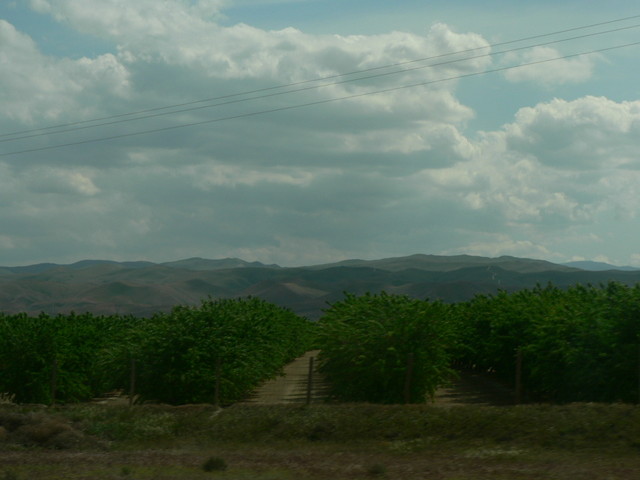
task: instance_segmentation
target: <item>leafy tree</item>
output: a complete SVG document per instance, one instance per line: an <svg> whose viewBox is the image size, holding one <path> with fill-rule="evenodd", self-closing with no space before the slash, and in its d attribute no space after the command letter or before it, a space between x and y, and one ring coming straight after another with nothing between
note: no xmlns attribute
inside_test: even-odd
<svg viewBox="0 0 640 480"><path fill-rule="evenodd" d="M136 392L149 399L172 403L213 402L216 383L220 385L219 395L222 401L228 403L242 398L262 380L276 375L286 362L305 351L312 341L313 327L311 323L287 310L255 298L232 300L204 301L200 307L176 306L170 314L158 314L145 320L128 316L59 315L55 316L0 315L0 392L14 394L16 401L23 403L50 403L52 399L52 380L55 374L55 400L61 402L85 401L112 389L129 389L131 360L135 359L138 378Z"/></svg>
<svg viewBox="0 0 640 480"><path fill-rule="evenodd" d="M456 352L458 362L486 371L493 371L505 381L513 381L515 374L515 353L519 348L523 353L523 383L530 399L559 402L584 401L638 401L638 353L640 334L640 286L630 287L613 282L599 287L576 285L565 290L561 290L551 285L509 294L502 292L494 296L478 296L453 310L457 323L465 326L459 330L464 348Z"/></svg>
<svg viewBox="0 0 640 480"><path fill-rule="evenodd" d="M138 350L140 372L138 392L146 398L171 403L213 402L215 398L217 384L219 386L218 396L223 403L230 403L242 399L261 381L276 376L287 362L306 351L312 339L312 324L288 310L256 298L238 299L206 300L198 307L177 306L168 314L157 315L144 325Z"/></svg>
<svg viewBox="0 0 640 480"><path fill-rule="evenodd" d="M381 403L402 403L407 393L411 402L424 402L428 396L432 396L438 386L447 380L450 374L448 349L454 343L453 326L448 320L447 312L449 307L439 302L428 302L382 292L376 295L368 294L359 297L348 293L343 300L332 305L325 313L319 324L320 369L326 376L335 397L348 401L363 401Z"/></svg>

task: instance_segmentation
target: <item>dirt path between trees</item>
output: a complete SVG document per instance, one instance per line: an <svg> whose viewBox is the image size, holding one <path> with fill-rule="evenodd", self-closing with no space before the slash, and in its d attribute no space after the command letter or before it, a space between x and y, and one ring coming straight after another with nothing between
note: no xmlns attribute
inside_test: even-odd
<svg viewBox="0 0 640 480"><path fill-rule="evenodd" d="M437 390L434 399L434 404L444 406L467 405L485 405L490 406L513 405L515 400L515 392L511 389L486 375L481 374L477 372L466 371L462 371L458 373L458 378L453 379L450 384Z"/></svg>
<svg viewBox="0 0 640 480"><path fill-rule="evenodd" d="M459 377L451 381L450 385L441 388L436 392L433 404L443 406L468 405L509 405L514 403L514 394L512 390L484 375L474 372L459 372ZM284 368L283 375L264 383L243 403L262 404L306 403L310 359L318 356L320 350L314 350L306 353L289 364ZM311 392L311 403L320 403L325 401L327 397L327 386L321 374L314 367Z"/></svg>
<svg viewBox="0 0 640 480"><path fill-rule="evenodd" d="M264 404L299 403L306 403L309 375L309 369L310 359L314 358L314 364L311 393L311 403L316 403L323 402L326 398L326 385L324 380L315 367L317 363L315 360L320 350L315 350L308 352L287 365L284 369L283 375L268 381L261 385L245 403Z"/></svg>

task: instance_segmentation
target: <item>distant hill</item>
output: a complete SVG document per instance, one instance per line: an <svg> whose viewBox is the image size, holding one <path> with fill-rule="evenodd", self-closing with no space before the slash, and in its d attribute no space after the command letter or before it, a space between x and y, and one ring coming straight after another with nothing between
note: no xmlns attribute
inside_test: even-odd
<svg viewBox="0 0 640 480"><path fill-rule="evenodd" d="M563 265L575 268L577 268L589 271L603 271L612 270L635 271L640 271L640 269L635 267L627 266L617 266L606 263L601 262L585 261L574 261L572 262L563 263Z"/></svg>
<svg viewBox="0 0 640 480"><path fill-rule="evenodd" d="M78 270L83 269L97 265L112 265L127 268L139 268L154 265L152 262L146 262L142 261L134 262L120 262L105 260L83 260L72 264L63 265L52 263L42 263L28 266L6 267L0 267L0 271L4 271L5 273L28 274L36 274L59 268L74 270Z"/></svg>
<svg viewBox="0 0 640 480"><path fill-rule="evenodd" d="M235 268L281 268L277 265L266 265L259 262L249 262L236 258L227 258L215 260L204 259L197 257L188 259L162 263L162 265L174 268L181 268L191 270L213 270Z"/></svg>
<svg viewBox="0 0 640 480"><path fill-rule="evenodd" d="M448 271L477 266L496 266L504 269L523 273L530 272L554 270L563 271L574 271L575 269L570 266L555 264L547 261L504 256L493 258L466 255L446 256L415 254L415 255L377 260L348 260L330 264L307 267L313 269L321 269L339 266L350 267L369 267L392 271L399 271L407 269L416 269L432 271Z"/></svg>
<svg viewBox="0 0 640 480"><path fill-rule="evenodd" d="M464 301L478 294L495 294L498 290L513 291L551 282L560 288L575 284L599 284L613 280L628 284L640 283L640 271L619 269L591 270L579 268L576 264L560 265L540 260L504 256L495 258L464 255L440 256L419 254L410 256L375 260L347 260L329 264L289 268L232 258L213 260L194 258L164 263L87 260L68 265L44 264L20 267L0 267L0 311L10 313L25 312L30 314L47 313L90 312L98 314L125 313L144 316L169 310L176 305L197 305L204 298L230 298L256 296L285 307L313 319L319 318L328 304L340 300L345 292L359 294L384 291L419 298L439 299L446 302Z"/></svg>

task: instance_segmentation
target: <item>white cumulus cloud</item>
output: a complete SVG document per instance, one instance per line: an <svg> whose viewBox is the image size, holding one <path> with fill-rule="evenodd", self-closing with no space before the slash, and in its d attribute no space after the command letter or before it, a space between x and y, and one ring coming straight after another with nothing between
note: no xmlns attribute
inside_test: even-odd
<svg viewBox="0 0 640 480"><path fill-rule="evenodd" d="M154 0L30 0L31 9L55 20L62 30L101 38L108 51L75 59L45 53L37 41L7 21L0 21L0 133L123 114L180 104L181 113L0 143L0 153L63 144L80 144L0 158L0 248L24 259L69 261L90 257L167 260L186 256L238 256L251 260L299 264L417 252L588 258L588 246L598 242L598 253L620 232L633 227L638 211L640 105L637 99L622 101L595 94L553 99L555 86L589 82L600 62L580 57L510 71L503 75L440 81L496 68L490 56L451 62L489 52L487 38L438 22L418 33L400 30L366 34L311 34L293 25L272 31L245 23L230 24L224 16L228 1ZM482 110L503 101L502 89L519 93L515 104L501 105L503 126L484 132L473 131ZM544 60L561 53L540 47L509 59L515 64ZM302 90L280 95L279 84ZM492 88L469 89L472 81ZM164 129L152 134L130 135L153 129ZM531 90L540 96L527 103ZM132 120L133 115L108 120ZM341 74L368 69L358 75ZM89 141L114 136L111 141Z"/></svg>
<svg viewBox="0 0 640 480"><path fill-rule="evenodd" d="M504 133L505 140L511 148L522 154L534 156L539 162L559 168L597 169L620 168L628 168L637 169L640 165L637 153L640 143L640 101L617 102L603 97L594 97L588 96L572 101L558 99L522 109L517 113L515 122L505 126Z"/></svg>
<svg viewBox="0 0 640 480"><path fill-rule="evenodd" d="M520 54L511 53L505 56L504 61L505 65L521 66L504 71L505 78L512 82L527 82L541 85L547 87L571 83L581 83L590 79L593 74L597 58L595 55L586 55L564 58L562 53L551 47L535 47Z"/></svg>
<svg viewBox="0 0 640 480"><path fill-rule="evenodd" d="M76 60L51 58L42 54L33 40L28 36L16 30L14 26L0 18L0 102L3 107L3 119L17 120L25 125L35 124L43 120L52 121L82 117L83 113L96 114L96 106L91 103L92 96L99 91L101 95L113 95L125 98L129 91L129 82L128 71L113 54L104 54L93 59L83 58Z"/></svg>

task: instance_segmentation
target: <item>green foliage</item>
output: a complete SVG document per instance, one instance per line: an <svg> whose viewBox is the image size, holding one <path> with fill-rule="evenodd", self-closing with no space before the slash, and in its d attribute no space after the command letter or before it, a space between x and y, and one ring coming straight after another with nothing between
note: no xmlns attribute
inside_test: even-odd
<svg viewBox="0 0 640 480"><path fill-rule="evenodd" d="M219 395L221 403L230 403L244 398L260 381L276 376L285 364L306 351L311 341L312 326L308 321L287 310L256 298L247 299L204 301L200 307L177 307L169 314L156 316L145 325L137 354L140 367L138 392L146 398L174 404L185 403L214 402L216 383L220 386Z"/></svg>
<svg viewBox="0 0 640 480"><path fill-rule="evenodd" d="M359 297L347 294L344 300L334 304L326 312L319 325L320 369L326 376L335 397L348 401L362 401L382 403L423 402L450 376L449 351L454 342L453 325L448 320L448 306L441 303L416 300L405 296L391 295L384 293L374 295L368 294Z"/></svg>
<svg viewBox="0 0 640 480"><path fill-rule="evenodd" d="M101 317L88 314L79 315L73 314L52 317L42 313L37 317L29 317L23 314L0 316L0 392L14 393L16 402L51 403L55 385L56 400L65 402L84 401L101 392L106 391L107 386L103 370L99 366L102 349L113 341L127 319L116 317Z"/></svg>
<svg viewBox="0 0 640 480"><path fill-rule="evenodd" d="M465 326L461 330L461 343L466 347L456 352L456 359L461 363L486 371L493 371L508 382L514 380L516 351L520 349L523 355L523 384L530 399L561 402L584 401L638 401L638 379L640 336L640 286L629 287L616 283L598 287L577 285L564 291L550 286L508 294L501 292L495 296L478 296L453 310L457 324Z"/></svg>
<svg viewBox="0 0 640 480"><path fill-rule="evenodd" d="M146 399L174 404L215 402L216 394L223 405L243 398L261 381L277 375L285 364L312 346L321 349L320 366L332 387L336 399L385 403L422 402L450 377L450 364L492 372L509 383L514 381L516 351L523 352L522 378L527 398L535 401L572 402L576 401L637 402L640 360L640 286L630 287L615 282L597 287L579 285L562 290L550 285L512 293L500 292L492 296L478 296L467 302L451 305L386 294L356 296L347 294L344 300L331 305L317 326L282 308L255 298L228 300L207 300L197 307L178 306L172 312L143 319L129 316L59 315L0 315L0 398L11 398L20 403L52 403L54 391L56 403L82 402L113 389L129 390L132 366L135 360L136 392ZM309 435L323 436L320 430Z"/></svg>
<svg viewBox="0 0 640 480"><path fill-rule="evenodd" d="M535 401L570 402L580 401L637 402L640 361L640 285L632 287L613 282L599 287L577 285L564 290L548 285L509 294L503 291L491 296L478 295L470 301L448 306L384 294L358 297L350 295L329 309L320 324L321 362L336 397L344 400L389 403L402 402L409 353L415 354L411 400L416 401L431 393L446 377L450 358L458 366L492 372L506 382L513 383L516 375L516 354L522 352L522 379L527 399Z"/></svg>
<svg viewBox="0 0 640 480"><path fill-rule="evenodd" d="M169 314L159 314L149 319L140 319L129 316L60 315L53 317L43 314L37 317L23 315L0 315L0 393L15 395L15 401L21 403L52 403L54 390L56 402L83 402L113 389L129 390L133 359L136 367L136 392L146 398L169 403L212 402L217 381L220 385L219 399L225 404L240 399L262 380L276 375L285 363L304 352L312 340L312 324L289 311L255 298L232 300L204 301L200 307L177 307Z"/></svg>

